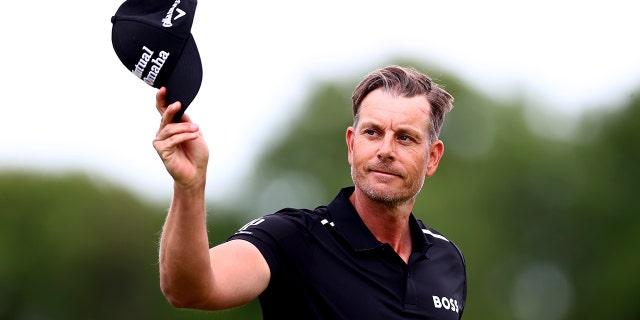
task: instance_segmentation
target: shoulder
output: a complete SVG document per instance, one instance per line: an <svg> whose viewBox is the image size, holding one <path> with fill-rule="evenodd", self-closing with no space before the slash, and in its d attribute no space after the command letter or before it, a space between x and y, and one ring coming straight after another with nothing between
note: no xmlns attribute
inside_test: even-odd
<svg viewBox="0 0 640 320"><path fill-rule="evenodd" d="M448 248L458 256L464 267L466 264L465 259L461 249L451 240L437 230L426 225L420 220L418 218L418 224L427 238L434 246L444 248Z"/></svg>
<svg viewBox="0 0 640 320"><path fill-rule="evenodd" d="M290 261L291 257L296 257L296 261L301 260L306 261L305 257L312 254L314 246L316 234L313 233L316 226L322 226L322 211L305 209L286 208L274 213L270 214L251 220L232 235L229 240L239 239L247 241L251 243L258 248L269 265L271 269L272 274L276 274L283 266L282 261Z"/></svg>
<svg viewBox="0 0 640 320"><path fill-rule="evenodd" d="M301 238L308 238L313 230L317 226L322 225L322 221L327 214L326 207L319 207L313 210L307 209L285 208L273 213L252 220L247 223L236 231L230 238L241 238L246 239L253 238L257 238L267 242L281 242L301 240Z"/></svg>

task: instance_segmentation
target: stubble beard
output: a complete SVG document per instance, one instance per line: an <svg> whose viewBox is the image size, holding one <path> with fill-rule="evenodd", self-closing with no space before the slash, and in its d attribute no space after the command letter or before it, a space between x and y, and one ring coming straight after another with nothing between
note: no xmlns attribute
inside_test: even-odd
<svg viewBox="0 0 640 320"><path fill-rule="evenodd" d="M413 183L407 186L404 186L398 190L388 190L390 191L379 190L369 183L364 175L359 173L351 165L351 176L355 187L362 191L369 199L390 209L394 209L406 203L415 199L420 192L424 184L424 179L419 183Z"/></svg>

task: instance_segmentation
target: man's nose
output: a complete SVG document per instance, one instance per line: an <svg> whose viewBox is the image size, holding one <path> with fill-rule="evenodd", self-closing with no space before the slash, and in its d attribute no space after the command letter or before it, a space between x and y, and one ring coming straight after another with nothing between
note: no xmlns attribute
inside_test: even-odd
<svg viewBox="0 0 640 320"><path fill-rule="evenodd" d="M380 144L380 146L378 150L378 158L382 160L393 160L395 157L395 142L392 136L385 136L382 140Z"/></svg>

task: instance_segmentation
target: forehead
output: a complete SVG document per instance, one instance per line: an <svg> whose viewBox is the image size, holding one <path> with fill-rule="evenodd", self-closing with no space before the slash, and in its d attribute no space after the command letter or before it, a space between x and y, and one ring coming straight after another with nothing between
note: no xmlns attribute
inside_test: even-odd
<svg viewBox="0 0 640 320"><path fill-rule="evenodd" d="M368 94L362 101L359 111L359 117L360 121L371 121L375 120L379 121L386 120L398 123L421 125L428 124L430 117L430 105L426 96L415 96L410 98L387 92L381 89L377 89Z"/></svg>

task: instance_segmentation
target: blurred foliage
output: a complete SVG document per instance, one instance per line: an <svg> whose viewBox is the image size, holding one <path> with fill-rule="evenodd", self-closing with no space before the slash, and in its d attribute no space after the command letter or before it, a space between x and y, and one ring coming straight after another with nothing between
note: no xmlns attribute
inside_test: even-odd
<svg viewBox="0 0 640 320"><path fill-rule="evenodd" d="M640 297L640 259L636 253L640 245L640 206L635 198L640 178L640 132L640 96L631 94L625 106L609 106L572 120L561 119L560 114L542 115L531 111L545 109L517 98L500 100L478 91L448 73L424 67L414 61L395 61L425 71L455 95L455 109L447 116L441 137L446 151L436 175L427 181L414 209L415 215L456 242L466 255L469 289L465 319L640 319L640 308L633 302ZM51 174L4 171L0 179L0 319L260 319L258 302L237 309L212 313L172 308L158 290L157 243L168 203L158 204L143 203L121 187L82 174ZM219 243L249 219L286 207L314 207L329 202L341 187L351 184L344 140L346 127L351 124L350 95L359 78L341 83L331 81L320 84L304 104L305 109L293 119L259 161L247 192L256 197L245 197L238 207L247 212L231 212L209 203L211 244ZM570 134L557 135L557 130L571 128Z"/></svg>
<svg viewBox="0 0 640 320"><path fill-rule="evenodd" d="M159 289L157 257L157 244L166 209L160 206L143 203L121 188L85 175L75 174L56 175L40 173L5 172L0 175L0 288L0 319L210 319L209 315L203 312L175 309L166 302ZM221 230L211 241L223 241L229 233L236 229L239 222L227 220L218 222L213 230ZM221 312L219 319L238 319L237 315L259 313L259 306L255 303L231 312Z"/></svg>

